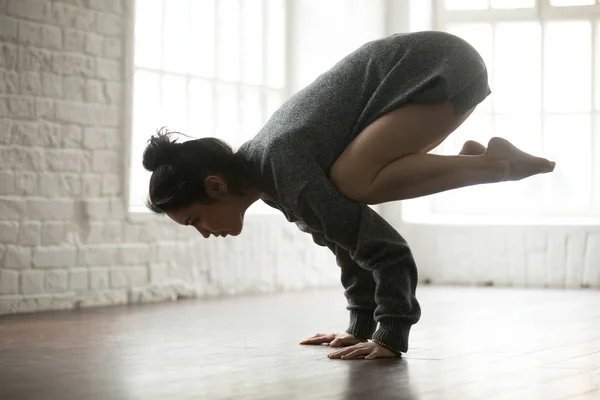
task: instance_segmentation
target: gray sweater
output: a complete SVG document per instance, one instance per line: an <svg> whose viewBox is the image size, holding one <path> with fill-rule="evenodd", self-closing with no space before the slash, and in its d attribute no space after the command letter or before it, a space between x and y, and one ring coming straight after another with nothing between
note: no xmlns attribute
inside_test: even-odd
<svg viewBox="0 0 600 400"><path fill-rule="evenodd" d="M407 351L410 328L420 319L421 309L415 296L418 276L415 260L404 238L376 212L366 205L345 197L328 178L330 168L349 143L367 126L382 115L408 103L451 100L458 113L463 113L485 99L491 92L488 85L486 66L474 48L461 39L443 32L419 32L394 35L367 43L348 55L306 87L294 95L277 110L256 137L242 145L238 151L248 162L264 190L263 202L282 211L289 222L294 222L304 232L311 234L315 243L329 248L336 256L350 312L350 324L346 331L362 339L372 339L399 353Z"/></svg>

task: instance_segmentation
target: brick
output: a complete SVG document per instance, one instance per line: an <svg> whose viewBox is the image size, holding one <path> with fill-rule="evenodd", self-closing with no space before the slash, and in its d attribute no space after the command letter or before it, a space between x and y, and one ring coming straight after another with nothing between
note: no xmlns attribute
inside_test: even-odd
<svg viewBox="0 0 600 400"><path fill-rule="evenodd" d="M0 221L0 243L5 244L17 244L19 231L19 223L14 221Z"/></svg>
<svg viewBox="0 0 600 400"><path fill-rule="evenodd" d="M0 96L0 117L8 117L10 116L8 108L8 99Z"/></svg>
<svg viewBox="0 0 600 400"><path fill-rule="evenodd" d="M592 232L588 234L585 258L585 262L582 280L582 284L585 286L596 287L600 287L600 233Z"/></svg>
<svg viewBox="0 0 600 400"><path fill-rule="evenodd" d="M123 103L122 95L122 88L121 84L113 82L105 82L105 90L107 102L111 104L116 104L118 105Z"/></svg>
<svg viewBox="0 0 600 400"><path fill-rule="evenodd" d="M109 200L110 207L110 211L112 218L117 220L126 218L127 212L127 201L120 197L111 197Z"/></svg>
<svg viewBox="0 0 600 400"><path fill-rule="evenodd" d="M37 246L41 244L41 223L38 221L26 221L21 223L18 241L20 246Z"/></svg>
<svg viewBox="0 0 600 400"><path fill-rule="evenodd" d="M148 244L127 244L120 247L117 261L119 264L132 265L138 265L148 263L150 260L150 248Z"/></svg>
<svg viewBox="0 0 600 400"><path fill-rule="evenodd" d="M0 295L15 295L19 293L19 274L17 271L0 269Z"/></svg>
<svg viewBox="0 0 600 400"><path fill-rule="evenodd" d="M60 53L54 55L52 61L52 71L59 74L67 76L92 77L96 76L96 63L95 59L88 56L71 53Z"/></svg>
<svg viewBox="0 0 600 400"><path fill-rule="evenodd" d="M61 75L50 73L42 73L42 94L45 96L54 98L59 99L63 98L63 78Z"/></svg>
<svg viewBox="0 0 600 400"><path fill-rule="evenodd" d="M28 219L45 220L72 220L75 216L75 204L73 199L40 199L32 198L26 200L25 214Z"/></svg>
<svg viewBox="0 0 600 400"><path fill-rule="evenodd" d="M82 266L108 266L113 265L116 263L118 251L118 247L112 246L101 245L97 246L88 246L80 248L78 255L77 263Z"/></svg>
<svg viewBox="0 0 600 400"><path fill-rule="evenodd" d="M15 177L14 172L10 171L0 171L0 195L7 195L16 194Z"/></svg>
<svg viewBox="0 0 600 400"><path fill-rule="evenodd" d="M30 47L19 47L17 65L20 72L24 71L39 72L52 72L53 66L53 56L51 51L45 49Z"/></svg>
<svg viewBox="0 0 600 400"><path fill-rule="evenodd" d="M18 51L16 46L12 44L6 43L0 43L0 66L10 70L16 68L18 61Z"/></svg>
<svg viewBox="0 0 600 400"><path fill-rule="evenodd" d="M61 142L61 146L64 148L69 148L74 149L81 148L82 142L83 133L83 129L79 126L75 125L63 125L60 130Z"/></svg>
<svg viewBox="0 0 600 400"><path fill-rule="evenodd" d="M104 39L102 36L92 33L86 33L85 38L84 52L91 55L98 56L102 56L104 52Z"/></svg>
<svg viewBox="0 0 600 400"><path fill-rule="evenodd" d="M141 266L137 266L133 267L126 267L112 268L110 271L110 278L111 288L115 289L139 286L147 284L149 280L147 267Z"/></svg>
<svg viewBox="0 0 600 400"><path fill-rule="evenodd" d="M41 294L45 292L45 275L44 271L31 270L22 271L21 278L21 293L26 295L37 294Z"/></svg>
<svg viewBox="0 0 600 400"><path fill-rule="evenodd" d="M8 111L11 117L16 118L31 119L35 118L35 104L33 98L15 97L9 97L7 102L8 106Z"/></svg>
<svg viewBox="0 0 600 400"><path fill-rule="evenodd" d="M89 288L93 290L106 289L109 287L109 272L107 268L90 268L89 275Z"/></svg>
<svg viewBox="0 0 600 400"><path fill-rule="evenodd" d="M104 85L103 81L95 80L88 80L86 83L86 101L89 103L107 103L107 99L105 94Z"/></svg>
<svg viewBox="0 0 600 400"><path fill-rule="evenodd" d="M18 39L21 44L34 46L37 47L42 47L42 25L37 23L23 20L20 20L18 28Z"/></svg>
<svg viewBox="0 0 600 400"><path fill-rule="evenodd" d="M98 58L97 61L96 73L96 77L104 80L117 81L122 81L122 66L120 62L115 60L102 58Z"/></svg>
<svg viewBox="0 0 600 400"><path fill-rule="evenodd" d="M110 36L121 36L123 29L123 20L120 16L103 12L97 12L96 27L96 31L99 33Z"/></svg>
<svg viewBox="0 0 600 400"><path fill-rule="evenodd" d="M122 42L120 38L107 38L104 42L104 57L109 58L115 59L119 59L123 56L122 47Z"/></svg>
<svg viewBox="0 0 600 400"><path fill-rule="evenodd" d="M123 234L122 235L123 230L121 221L111 221L104 224L103 230L102 234L105 242L110 243L121 243Z"/></svg>
<svg viewBox="0 0 600 400"><path fill-rule="evenodd" d="M9 119L4 118L0 118L0 145L8 145L12 143L11 140L11 136L10 132L11 132L12 121ZM0 98L1 101L3 99L1 98Z"/></svg>
<svg viewBox="0 0 600 400"><path fill-rule="evenodd" d="M45 142L40 138L39 133L40 128L38 122L26 121L16 121L16 120L12 122L10 129L11 141L14 145L25 146L44 146Z"/></svg>
<svg viewBox="0 0 600 400"><path fill-rule="evenodd" d="M64 140L63 133L61 130L61 126L57 124L45 121L41 121L39 124L39 145L45 147L56 148L60 146L62 141Z"/></svg>
<svg viewBox="0 0 600 400"><path fill-rule="evenodd" d="M103 105L91 104L84 104L72 102L57 102L56 107L56 119L62 122L86 125L111 126L118 126L120 121L119 118L119 109L115 107Z"/></svg>
<svg viewBox="0 0 600 400"><path fill-rule="evenodd" d="M57 293L64 292L68 291L69 285L69 279L68 272L64 270L51 270L46 272L45 279L45 288L46 292L53 293Z"/></svg>
<svg viewBox="0 0 600 400"><path fill-rule="evenodd" d="M63 80L63 91L65 99L71 101L84 101L85 97L85 91L86 87L84 78L79 77L65 77Z"/></svg>
<svg viewBox="0 0 600 400"><path fill-rule="evenodd" d="M66 27L74 28L85 31L94 31L95 16L94 11L71 5L62 3L55 3L54 5L52 14L54 22L61 26Z"/></svg>
<svg viewBox="0 0 600 400"><path fill-rule="evenodd" d="M15 189L16 193L20 195L29 196L37 194L39 189L38 182L38 177L37 173L33 172L25 171L17 171L15 174Z"/></svg>
<svg viewBox="0 0 600 400"><path fill-rule="evenodd" d="M48 149L47 152L48 155L47 160L47 164L50 171L77 172L81 170L82 160L82 155L81 151L69 149Z"/></svg>
<svg viewBox="0 0 600 400"><path fill-rule="evenodd" d="M6 247L6 251L4 259L4 268L21 269L30 268L32 265L32 249L29 247L19 247L21 246L8 245Z"/></svg>
<svg viewBox="0 0 600 400"><path fill-rule="evenodd" d="M81 178L79 174L64 173L59 175L58 183L60 196L65 197L77 197L81 195L82 189Z"/></svg>
<svg viewBox="0 0 600 400"><path fill-rule="evenodd" d="M7 149L0 149L0 166L7 169L12 168L23 171L38 171L43 169L45 165L44 150L37 148L15 147L11 147Z"/></svg>
<svg viewBox="0 0 600 400"><path fill-rule="evenodd" d="M96 221L91 221L87 224L87 228L85 232L81 234L83 241L87 244L98 244L105 243L104 230L104 222Z"/></svg>
<svg viewBox="0 0 600 400"><path fill-rule="evenodd" d="M121 194L121 183L120 176L115 174L107 174L102 176L102 195L116 195Z"/></svg>
<svg viewBox="0 0 600 400"><path fill-rule="evenodd" d="M73 268L68 271L68 286L69 290L87 290L89 286L88 282L89 280L89 270L82 268Z"/></svg>
<svg viewBox="0 0 600 400"><path fill-rule="evenodd" d="M107 128L89 127L84 129L83 144L84 148L93 150L100 149L116 149L118 146L118 140L117 138L118 134L118 130Z"/></svg>
<svg viewBox="0 0 600 400"><path fill-rule="evenodd" d="M3 220L20 220L24 214L25 210L25 203L24 199L14 198L0 197L0 214Z"/></svg>
<svg viewBox="0 0 600 400"><path fill-rule="evenodd" d="M121 0L89 0L89 7L96 10L100 11L104 11L118 14L123 11Z"/></svg>
<svg viewBox="0 0 600 400"><path fill-rule="evenodd" d="M35 102L35 114L36 118L40 118L53 119L55 114L54 105L54 100L49 99L37 98Z"/></svg>
<svg viewBox="0 0 600 400"><path fill-rule="evenodd" d="M22 72L20 75L20 94L25 95L38 96L42 94L42 80L40 74L36 72ZM34 115L32 112L32 118Z"/></svg>
<svg viewBox="0 0 600 400"><path fill-rule="evenodd" d="M86 39L86 33L83 31L71 29L64 29L64 47L65 51L74 52L79 52L83 53L85 51Z"/></svg>
<svg viewBox="0 0 600 400"><path fill-rule="evenodd" d="M19 76L17 72L8 70L0 69L0 93L11 94L19 94Z"/></svg>
<svg viewBox="0 0 600 400"><path fill-rule="evenodd" d="M0 15L0 39L4 41L13 41L17 40L18 36L18 24L16 19L6 16Z"/></svg>
<svg viewBox="0 0 600 400"><path fill-rule="evenodd" d="M117 153L113 151L95 150L93 153L93 160L92 169L94 172L103 173L109 172L110 173L115 173L119 171L119 158Z"/></svg>
<svg viewBox="0 0 600 400"><path fill-rule="evenodd" d="M77 249L73 247L59 246L49 246L47 247L38 247L33 249L33 266L37 268L66 268L73 267L76 262Z"/></svg>
<svg viewBox="0 0 600 400"><path fill-rule="evenodd" d="M83 207L84 216L87 218L97 220L107 219L111 217L110 210L110 201L107 199L85 199L83 201L84 209Z"/></svg>
<svg viewBox="0 0 600 400"><path fill-rule="evenodd" d="M8 13L11 15L32 20L43 21L51 21L51 2L44 0L8 0Z"/></svg>
<svg viewBox="0 0 600 400"><path fill-rule="evenodd" d="M66 231L64 222L52 221L47 221L42 224L41 235L41 244L45 246L62 245L66 240Z"/></svg>
<svg viewBox="0 0 600 400"><path fill-rule="evenodd" d="M101 193L102 178L100 175L92 174L84 174L82 177L82 195L85 197L92 197L99 196Z"/></svg>
<svg viewBox="0 0 600 400"><path fill-rule="evenodd" d="M63 48L62 39L62 32L60 28L55 26L48 25L44 25L42 29L42 47L53 50L60 50Z"/></svg>

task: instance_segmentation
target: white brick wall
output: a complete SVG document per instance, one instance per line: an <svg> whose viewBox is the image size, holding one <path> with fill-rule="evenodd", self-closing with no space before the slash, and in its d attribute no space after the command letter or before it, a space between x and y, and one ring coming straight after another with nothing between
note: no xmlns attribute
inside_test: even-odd
<svg viewBox="0 0 600 400"><path fill-rule="evenodd" d="M339 272L332 257L327 250L314 246L311 239L279 216L266 219L248 215L244 234L241 238L204 240L190 229L181 229L169 220L150 216L128 215L125 209L124 184L128 180L123 171L127 139L123 124L125 76L126 23L132 8L129 0L0 0L0 314L116 304L162 301L185 297L277 290L338 283Z"/></svg>
<svg viewBox="0 0 600 400"><path fill-rule="evenodd" d="M419 269L421 283L428 282L436 284L487 285L529 287L541 288L545 287L560 288L589 288L600 289L600 226L444 226L405 224L401 222L401 205L391 204L385 206L384 212L387 218L404 236L413 250Z"/></svg>

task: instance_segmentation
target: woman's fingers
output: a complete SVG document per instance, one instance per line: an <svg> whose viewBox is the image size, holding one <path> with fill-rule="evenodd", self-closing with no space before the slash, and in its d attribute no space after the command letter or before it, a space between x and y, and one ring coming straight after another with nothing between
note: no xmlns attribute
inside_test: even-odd
<svg viewBox="0 0 600 400"><path fill-rule="evenodd" d="M329 343L335 339L335 335L333 334L327 334L317 333L311 337L303 340L299 343L301 344L305 344L312 345L318 344Z"/></svg>

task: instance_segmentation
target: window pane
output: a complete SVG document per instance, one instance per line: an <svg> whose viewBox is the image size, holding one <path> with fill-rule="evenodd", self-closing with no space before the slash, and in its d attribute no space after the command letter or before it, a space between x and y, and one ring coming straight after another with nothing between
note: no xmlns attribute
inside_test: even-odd
<svg viewBox="0 0 600 400"><path fill-rule="evenodd" d="M595 0L550 0L550 4L553 6L572 6L589 5L593 5L595 2Z"/></svg>
<svg viewBox="0 0 600 400"><path fill-rule="evenodd" d="M593 153L595 169L594 170L594 182L593 182L595 189L595 202L596 206L600 207L600 116L596 114L595 133L595 142L594 153Z"/></svg>
<svg viewBox="0 0 600 400"><path fill-rule="evenodd" d="M267 86L274 88L283 88L285 84L285 66L286 48L285 44L286 40L285 19L285 0L266 0L267 12Z"/></svg>
<svg viewBox="0 0 600 400"><path fill-rule="evenodd" d="M522 115L497 115L494 121L494 136L501 137L509 141L519 149L535 156L543 156L543 143L541 126L542 118L539 114ZM515 182L509 182L494 186L490 192L493 192L502 199L504 204L502 208L506 210L520 211L529 206L538 206L542 203L543 189L543 180L533 177Z"/></svg>
<svg viewBox="0 0 600 400"><path fill-rule="evenodd" d="M129 179L130 191L130 197L129 201L130 205L143 207L145 198L147 192L150 173L143 168L142 163L143 151L150 136L156 132L160 127L160 79L159 74L145 71L136 71L134 75L133 90L133 104L132 127L131 150L131 167Z"/></svg>
<svg viewBox="0 0 600 400"><path fill-rule="evenodd" d="M183 77L168 74L163 76L162 85L162 92L161 97L162 101L163 115L162 124L172 130L186 133L188 128L187 113L187 79Z"/></svg>
<svg viewBox="0 0 600 400"><path fill-rule="evenodd" d="M214 114L213 111L213 84L207 81L199 79L191 79L189 91L190 93L189 110L189 128L190 136L199 137L215 136L213 121Z"/></svg>
<svg viewBox="0 0 600 400"><path fill-rule="evenodd" d="M242 0L242 13L243 17L242 30L242 82L254 85L258 85L262 83L262 78L263 70L262 66L263 62L263 28L264 24L262 18L262 2L254 0Z"/></svg>
<svg viewBox="0 0 600 400"><path fill-rule="evenodd" d="M498 23L496 30L495 55L495 69L493 89L494 93L494 109L499 112L541 111L541 28L539 23L516 22L514 23Z"/></svg>
<svg viewBox="0 0 600 400"><path fill-rule="evenodd" d="M217 73L219 78L229 81L238 81L240 74L240 12L237 0L219 0L217 4Z"/></svg>
<svg viewBox="0 0 600 400"><path fill-rule="evenodd" d="M217 84L216 89L217 124L216 127L216 136L224 140L232 146L236 146L238 143L238 102L237 89L234 85L224 84Z"/></svg>
<svg viewBox="0 0 600 400"><path fill-rule="evenodd" d="M535 0L491 0L491 7L494 8L499 9L522 8L532 8L535 4Z"/></svg>
<svg viewBox="0 0 600 400"><path fill-rule="evenodd" d="M546 31L544 69L544 106L547 111L554 112L568 112L587 111L591 110L591 24L587 21L564 21L559 22L549 22Z"/></svg>
<svg viewBox="0 0 600 400"><path fill-rule="evenodd" d="M190 18L188 4L188 0L165 0L164 45L163 68L168 71L184 73L188 70L189 59L188 54L190 53L188 45L189 41L189 26Z"/></svg>
<svg viewBox="0 0 600 400"><path fill-rule="evenodd" d="M555 171L543 176L545 183L545 203L552 205L576 205L585 206L589 205L592 193L591 188L592 153L591 148L591 116L587 115L555 115L547 116L544 129L544 156L557 163Z"/></svg>
<svg viewBox="0 0 600 400"><path fill-rule="evenodd" d="M595 109L600 111L600 23L597 23L596 28L595 54L594 55L596 63L595 74L596 72L595 79Z"/></svg>
<svg viewBox="0 0 600 400"><path fill-rule="evenodd" d="M190 64L189 73L195 75L205 77L213 77L215 66L214 52L215 48L215 8L214 0L206 0L198 1L192 0L190 16L192 21L195 21L191 25L190 31L191 43L189 50L190 56Z"/></svg>
<svg viewBox="0 0 600 400"><path fill-rule="evenodd" d="M161 50L162 34L161 30L162 24L162 0L148 0L144 1L136 1L135 18L135 65L148 68L160 68L161 60Z"/></svg>
<svg viewBox="0 0 600 400"><path fill-rule="evenodd" d="M487 23L462 23L458 24L449 24L446 31L462 38L471 44L480 54L486 64L488 71L488 79L493 82L494 71L493 58L493 34L491 24ZM487 112L491 111L491 103L493 96L488 96L478 107L478 109ZM492 86L492 91L496 90Z"/></svg>
<svg viewBox="0 0 600 400"><path fill-rule="evenodd" d="M448 10L469 10L484 9L488 8L488 0L445 0L445 8Z"/></svg>
<svg viewBox="0 0 600 400"><path fill-rule="evenodd" d="M253 88L248 88L241 91L242 98L241 101L241 126L239 144L251 139L257 134L260 129L263 122L261 117L262 117L261 97L259 89Z"/></svg>
<svg viewBox="0 0 600 400"><path fill-rule="evenodd" d="M274 112L279 108L280 108L283 103L283 96L281 91L271 91L273 90L267 92L266 97L266 112L265 121L271 118Z"/></svg>

